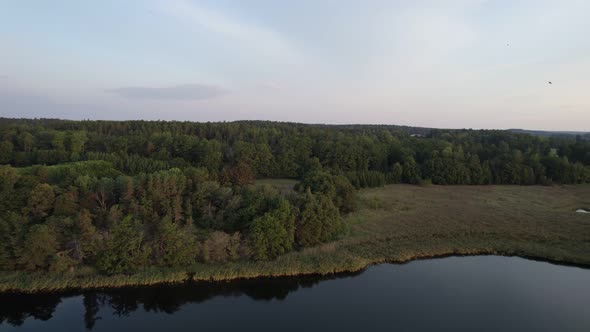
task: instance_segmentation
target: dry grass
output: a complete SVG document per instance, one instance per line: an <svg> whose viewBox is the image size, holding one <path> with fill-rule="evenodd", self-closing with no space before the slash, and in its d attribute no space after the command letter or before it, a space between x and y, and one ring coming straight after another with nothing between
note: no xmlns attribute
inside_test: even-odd
<svg viewBox="0 0 590 332"><path fill-rule="evenodd" d="M575 212L576 208L587 205L590 201L590 186L541 187L501 186L418 186L397 185L365 190L360 194L363 206L358 213L351 216L352 234L340 244L355 254L374 260L398 260L403 257L426 255L433 256L448 253L466 253L479 252L498 253L537 257L557 261L580 264L590 264L590 217Z"/></svg>
<svg viewBox="0 0 590 332"><path fill-rule="evenodd" d="M284 255L271 262L256 262L244 261L221 264L197 265L181 270L148 270L132 276L103 277L89 269L62 275L7 273L0 274L0 291L15 290L28 292L58 290L69 288L93 288L180 282L189 278L197 280L224 280L265 276L290 276L302 274L324 274L357 271L371 264L383 262L402 262L419 258L449 255L499 254L532 257L570 264L590 265L590 215L575 213L576 208L590 206L590 185L552 187L488 186L427 186L394 185L381 188L362 190L359 196L359 210L347 217L349 228L348 234L338 241Z"/></svg>

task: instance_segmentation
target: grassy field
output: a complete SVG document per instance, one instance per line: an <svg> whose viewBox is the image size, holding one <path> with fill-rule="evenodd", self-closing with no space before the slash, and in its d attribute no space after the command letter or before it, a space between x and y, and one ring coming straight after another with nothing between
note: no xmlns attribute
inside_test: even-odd
<svg viewBox="0 0 590 332"><path fill-rule="evenodd" d="M541 187L503 186L414 186L400 185L362 191L361 198L363 208L349 218L353 226L349 237L341 241L341 245L354 254L375 261L403 261L419 257L452 254L492 253L535 257L559 262L590 265L590 219L588 215L574 212L577 208L590 205L590 186Z"/></svg>
<svg viewBox="0 0 590 332"><path fill-rule="evenodd" d="M393 185L380 188L362 190L359 194L359 210L347 217L349 228L347 234L337 241L320 246L290 253L270 262L254 262L244 261L213 265L196 265L184 270L150 270L131 276L104 277L83 269L74 273L57 275L13 273L0 273L0 291L16 290L27 292L59 290L69 288L91 288L181 282L187 279L202 280L225 280L266 276L287 276L303 274L326 274L357 271L369 265L384 262L404 262L416 259L449 255L468 255L485 254L514 255L570 264L590 266L590 215L574 212L578 208L590 206L590 185L545 187L497 186L425 186ZM284 186L293 185L285 181Z"/></svg>

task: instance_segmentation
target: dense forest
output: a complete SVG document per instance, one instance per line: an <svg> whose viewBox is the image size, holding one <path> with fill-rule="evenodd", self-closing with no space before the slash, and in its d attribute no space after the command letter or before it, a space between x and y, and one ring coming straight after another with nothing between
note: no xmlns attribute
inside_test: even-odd
<svg viewBox="0 0 590 332"><path fill-rule="evenodd" d="M61 272L85 266L104 274L132 273L148 266L177 267L202 262L223 262L242 259L269 260L287 252L333 240L345 233L347 228L343 216L355 210L355 189L395 183L456 185L512 184L517 185L590 183L590 135L543 137L498 130L444 130L378 125L354 125L338 126L252 121L212 123L145 121L84 121L12 119L1 118L0 126L0 269ZM274 187L254 184L260 178L289 178L299 180L293 191L283 192Z"/></svg>

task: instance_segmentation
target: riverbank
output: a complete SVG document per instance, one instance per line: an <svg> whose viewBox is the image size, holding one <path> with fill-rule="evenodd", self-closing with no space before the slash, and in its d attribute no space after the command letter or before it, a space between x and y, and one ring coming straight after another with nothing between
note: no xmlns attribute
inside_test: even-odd
<svg viewBox="0 0 590 332"><path fill-rule="evenodd" d="M22 272L0 273L0 291L33 292L146 285L183 282L190 279L220 281L245 278L291 276L306 274L323 275L361 270L370 265L386 262L402 263L417 259L453 255L502 255L517 256L590 267L590 219L587 215L574 212L581 206L590 206L590 185L545 187L497 186L428 186L392 185L386 187L362 190L359 194L359 210L347 217L348 231L340 240L320 246L290 253L270 262L239 261L222 264L199 264L180 270L150 269L134 275L102 276L89 269L83 269L70 273L54 275L43 273L26 273Z"/></svg>

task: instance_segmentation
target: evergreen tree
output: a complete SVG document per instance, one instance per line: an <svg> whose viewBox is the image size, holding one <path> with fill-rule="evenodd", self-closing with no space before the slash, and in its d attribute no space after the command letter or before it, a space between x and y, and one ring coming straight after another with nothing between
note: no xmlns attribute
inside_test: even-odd
<svg viewBox="0 0 590 332"><path fill-rule="evenodd" d="M296 241L300 246L307 246L316 245L334 239L337 234L342 230L342 221L338 210L329 198L323 195L315 195L308 189L304 195L302 204L301 215L297 222L295 231Z"/></svg>

